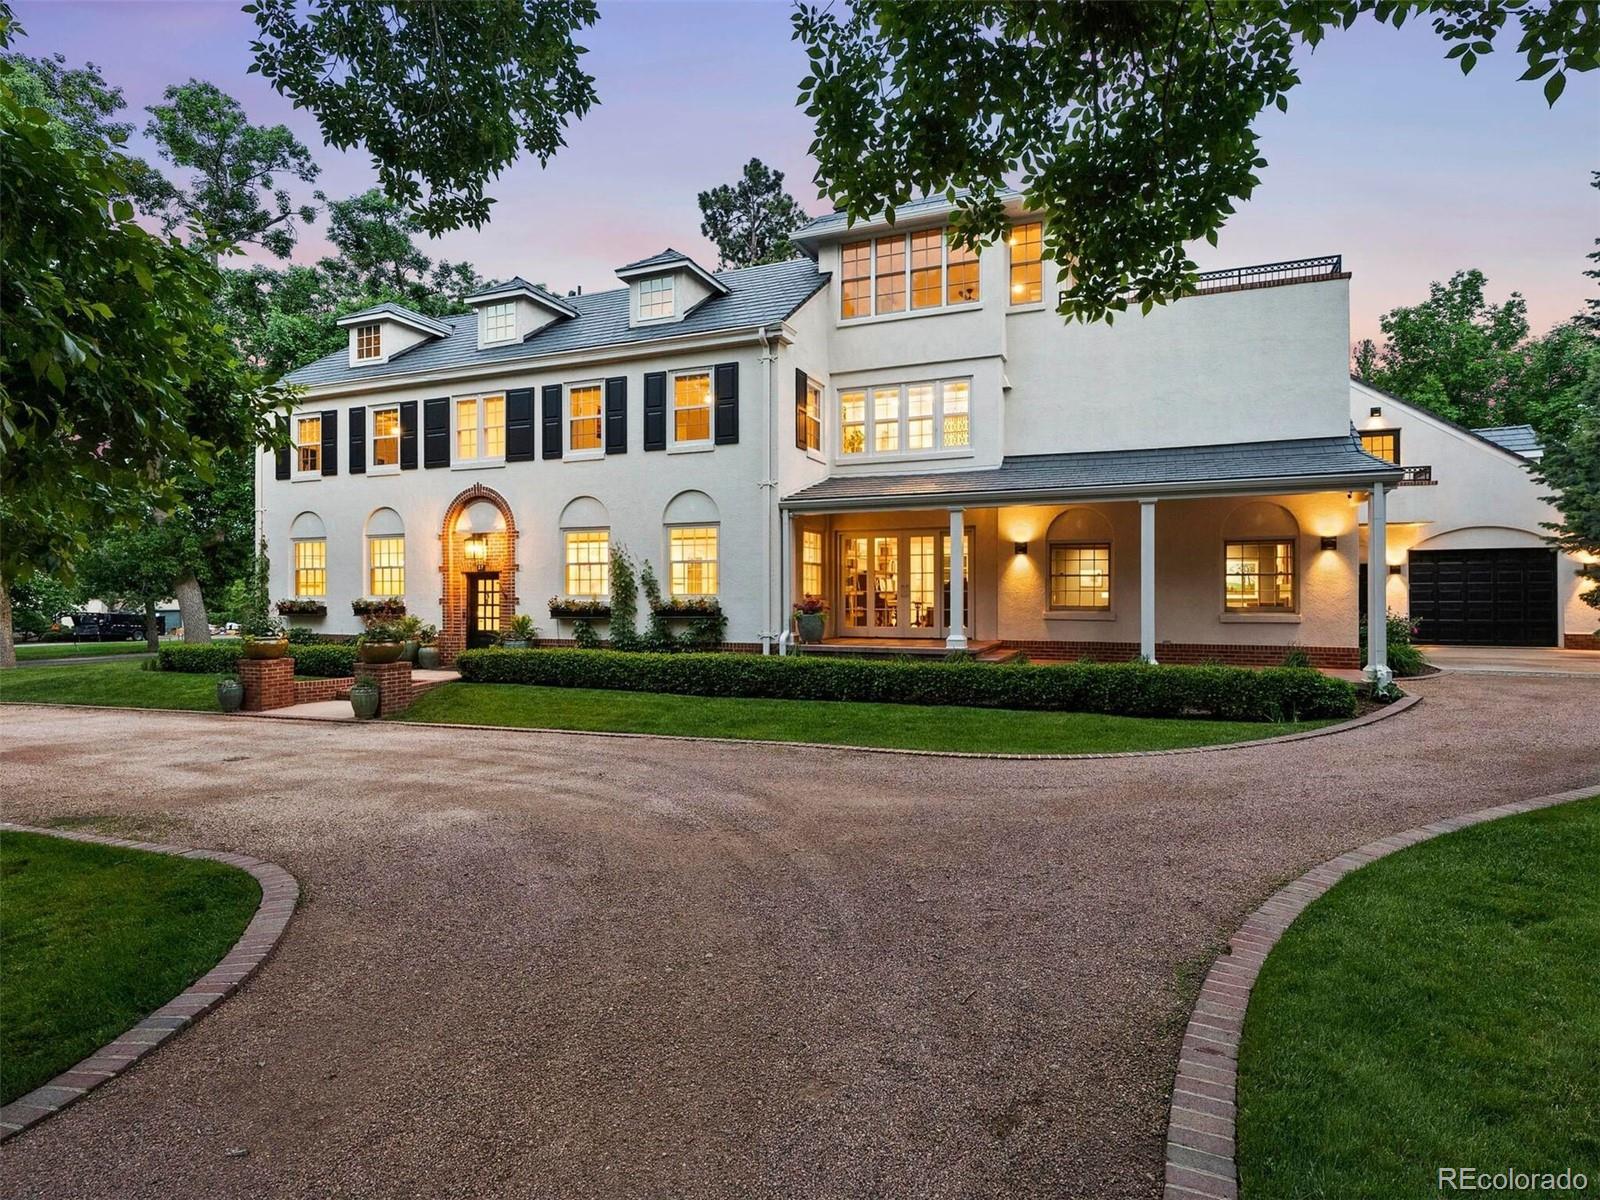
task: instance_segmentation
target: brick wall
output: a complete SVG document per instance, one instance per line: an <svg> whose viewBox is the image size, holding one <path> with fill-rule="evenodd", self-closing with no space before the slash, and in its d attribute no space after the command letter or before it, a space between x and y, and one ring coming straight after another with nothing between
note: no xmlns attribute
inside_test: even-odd
<svg viewBox="0 0 1600 1200"><path fill-rule="evenodd" d="M405 711L410 706L413 696L411 677L411 664L403 661L379 664L356 663L356 679L369 678L378 684L380 692L379 716L388 715Z"/></svg>
<svg viewBox="0 0 1600 1200"><path fill-rule="evenodd" d="M294 703L299 704L312 702L348 699L354 677L339 678L322 678L295 680L293 684Z"/></svg>
<svg viewBox="0 0 1600 1200"><path fill-rule="evenodd" d="M238 664L238 675L245 692L242 711L257 712L286 707L296 702L293 659L285 657L265 660L241 658Z"/></svg>
<svg viewBox="0 0 1600 1200"><path fill-rule="evenodd" d="M442 621L437 642L441 666L450 666L459 652L465 648L467 636L467 573L469 569L464 553L465 535L457 533L455 527L460 514L473 503L483 501L493 504L500 510L506 526L504 533L487 534L487 555L483 565L469 567L473 571L499 572L502 625L517 613L515 546L518 534L511 506L495 490L476 484L458 495L447 509L440 531L441 551Z"/></svg>
<svg viewBox="0 0 1600 1200"><path fill-rule="evenodd" d="M1564 638L1564 648L1571 650L1600 650L1600 634L1565 633Z"/></svg>
<svg viewBox="0 0 1600 1200"><path fill-rule="evenodd" d="M1156 662L1167 664L1195 664L1213 661L1242 666L1259 667L1280 665L1291 647L1279 645L1211 644L1158 642L1155 649ZM1038 641L1006 641L1002 645L1022 651L1032 660L1041 662L1089 660L1103 662L1131 661L1139 656L1139 646L1135 643L1042 640ZM1359 669L1362 665L1358 647L1300 646L1314 667L1332 669Z"/></svg>

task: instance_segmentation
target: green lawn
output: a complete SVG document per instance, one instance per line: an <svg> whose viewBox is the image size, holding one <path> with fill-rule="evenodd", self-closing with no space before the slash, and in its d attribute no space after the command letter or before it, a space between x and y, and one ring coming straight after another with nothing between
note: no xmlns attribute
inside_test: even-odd
<svg viewBox="0 0 1600 1200"><path fill-rule="evenodd" d="M148 653L147 644L143 639L138 641L126 642L33 643L16 646L17 661L22 662L74 657L97 657L107 655Z"/></svg>
<svg viewBox="0 0 1600 1200"><path fill-rule="evenodd" d="M0 1104L11 1101L76 1063L171 999L220 960L244 931L260 900L260 887L248 873L222 864L69 841L42 835L0 832L0 903L6 916L0 927L0 959L4 965L4 986L0 988Z"/></svg>
<svg viewBox="0 0 1600 1200"><path fill-rule="evenodd" d="M454 684L426 692L400 719L521 727L727 737L913 749L1024 753L1077 753L1179 748L1260 738L1321 727L1326 721L1274 724L1177 719L1149 719L1070 713L864 703L720 698L499 684Z"/></svg>
<svg viewBox="0 0 1600 1200"><path fill-rule="evenodd" d="M215 691L219 676L143 670L144 659L115 662L56 666L0 671L0 701L103 705L137 708L166 708L217 711Z"/></svg>
<svg viewBox="0 0 1600 1200"><path fill-rule="evenodd" d="M1302 914L1267 959L1248 1010L1240 1059L1238 1138L1242 1198L1434 1196L1438 1167L1584 1172L1592 1185L1600 1175L1600 796L1596 798L1481 825L1401 851L1349 876ZM1517 1195L1555 1195L1535 1188Z"/></svg>

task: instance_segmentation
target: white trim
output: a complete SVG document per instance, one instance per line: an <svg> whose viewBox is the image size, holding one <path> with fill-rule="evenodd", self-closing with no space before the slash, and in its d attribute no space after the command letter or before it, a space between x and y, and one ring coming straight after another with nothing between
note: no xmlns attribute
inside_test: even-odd
<svg viewBox="0 0 1600 1200"><path fill-rule="evenodd" d="M451 468L455 470L505 466L504 444L506 430L505 421L506 394L504 390L481 391L450 395L450 432ZM484 420L484 399L499 397L502 403L502 452L498 455L490 456L482 453L486 443L486 426ZM475 443L478 454L471 458L458 457L460 428L459 423L460 405L467 401L474 401L476 426Z"/></svg>
<svg viewBox="0 0 1600 1200"><path fill-rule="evenodd" d="M904 379L852 386L839 386L834 388L833 409L838 414L843 393L858 392L864 394L863 451L850 453L843 449L845 423L840 415L836 421L837 434L831 447L835 462L841 466L858 463L905 463L923 460L962 459L975 457L973 431L975 375L967 374L941 377ZM927 386L934 390L931 419L935 445L924 448L909 448L909 388ZM965 446L945 447L945 392L948 384L967 384L968 441ZM878 422L875 412L875 392L896 389L899 397L893 422L897 429L897 449L882 452L874 449Z"/></svg>
<svg viewBox="0 0 1600 1200"><path fill-rule="evenodd" d="M709 365L702 367L690 367L668 371L669 392L667 399L668 431L667 450L679 452L708 450L714 448L716 399L714 367ZM707 436L703 439L678 440L677 425L676 385L679 378L686 376L704 376L707 381Z"/></svg>
<svg viewBox="0 0 1600 1200"><path fill-rule="evenodd" d="M605 407L605 380L598 378L589 380L579 380L563 385L562 410L562 461L569 462L593 461L605 457L606 418ZM572 447L572 429L575 419L572 409L572 394L575 390L592 388L598 391L600 400L599 419L599 446L577 450ZM588 420L595 418L581 418Z"/></svg>
<svg viewBox="0 0 1600 1200"><path fill-rule="evenodd" d="M373 404L366 408L365 432L366 436L365 445L366 464L364 473L381 477L400 473L401 469L399 456L402 437L400 422L400 405L396 403ZM396 450L396 461L391 465L375 465L375 447L377 439L375 432L377 413L393 410L396 416L396 431L393 437Z"/></svg>

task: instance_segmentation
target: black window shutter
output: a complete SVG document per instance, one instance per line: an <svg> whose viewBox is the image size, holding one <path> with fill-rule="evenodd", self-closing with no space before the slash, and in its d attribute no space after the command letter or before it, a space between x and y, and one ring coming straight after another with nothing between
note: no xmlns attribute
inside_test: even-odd
<svg viewBox="0 0 1600 1200"><path fill-rule="evenodd" d="M714 369L714 396L715 400L714 443L718 445L735 444L739 441L738 363L717 364Z"/></svg>
<svg viewBox="0 0 1600 1200"><path fill-rule="evenodd" d="M643 376L644 392L643 404L644 422L644 451L663 451L666 446L666 372L651 372Z"/></svg>
<svg viewBox="0 0 1600 1200"><path fill-rule="evenodd" d="M424 400L423 463L425 468L449 467L450 463L449 412L449 397Z"/></svg>
<svg viewBox="0 0 1600 1200"><path fill-rule="evenodd" d="M606 455L627 453L627 377L615 377L605 380L605 451Z"/></svg>
<svg viewBox="0 0 1600 1200"><path fill-rule="evenodd" d="M562 422L562 385L552 384L542 387L542 456L547 459L561 458L563 453Z"/></svg>
<svg viewBox="0 0 1600 1200"><path fill-rule="evenodd" d="M519 389L506 392L506 461L527 461L535 458L535 430L533 412L534 389Z"/></svg>
<svg viewBox="0 0 1600 1200"><path fill-rule="evenodd" d="M321 450L321 473L325 476L332 476L338 473L337 441L338 437L338 410L324 410L321 415L321 433L322 437Z"/></svg>
<svg viewBox="0 0 1600 1200"><path fill-rule="evenodd" d="M348 440L349 446L348 471L352 474L360 474L365 472L366 453L365 440L366 431L365 406L354 406L349 410L348 417L350 423Z"/></svg>
<svg viewBox="0 0 1600 1200"><path fill-rule="evenodd" d="M400 466L404 471L418 468L417 443L417 414L418 406L416 401L404 401L399 406L400 430Z"/></svg>
<svg viewBox="0 0 1600 1200"><path fill-rule="evenodd" d="M806 402L808 385L808 378L805 372L797 369L795 373L795 444L798 449L805 450L809 449Z"/></svg>
<svg viewBox="0 0 1600 1200"><path fill-rule="evenodd" d="M280 447L275 452L275 475L278 480L288 480L291 476L291 449L287 447Z"/></svg>

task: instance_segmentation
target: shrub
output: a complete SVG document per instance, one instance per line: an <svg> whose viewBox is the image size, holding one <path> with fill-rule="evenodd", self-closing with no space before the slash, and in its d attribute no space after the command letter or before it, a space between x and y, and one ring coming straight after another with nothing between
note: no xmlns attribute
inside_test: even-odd
<svg viewBox="0 0 1600 1200"><path fill-rule="evenodd" d="M185 645L165 646L158 652L157 661L161 670L185 673L212 674L228 674L237 672L241 653L238 645ZM341 678L353 675L356 654L353 646L346 644L294 644L291 651L295 673L304 676Z"/></svg>
<svg viewBox="0 0 1600 1200"><path fill-rule="evenodd" d="M633 653L555 649L521 650L488 649L465 652L456 660L464 681L750 698L877 702L1072 711L1134 716L1204 716L1227 720L1266 721L1352 716L1355 711L1355 690L1350 684L1305 669L1165 666L1140 663L1003 666L963 662L895 661L731 654Z"/></svg>
<svg viewBox="0 0 1600 1200"><path fill-rule="evenodd" d="M297 675L331 678L341 678L353 676L356 658L356 650L353 644L317 644L295 646L291 651Z"/></svg>

